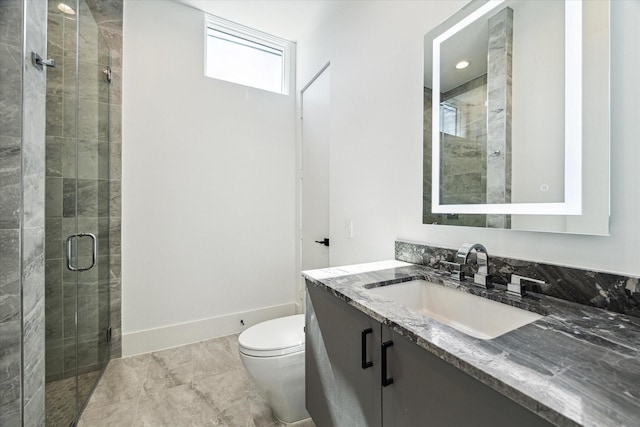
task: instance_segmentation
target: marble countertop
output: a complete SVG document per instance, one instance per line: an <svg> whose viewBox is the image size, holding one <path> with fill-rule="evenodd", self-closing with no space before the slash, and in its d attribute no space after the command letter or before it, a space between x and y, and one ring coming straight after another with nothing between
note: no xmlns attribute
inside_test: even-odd
<svg viewBox="0 0 640 427"><path fill-rule="evenodd" d="M384 261L374 263L307 271L302 273L310 282L325 289L434 354L558 426L640 426L640 319L531 293L524 298L508 296L503 286L488 290L474 286L470 280L458 282L428 267L396 261ZM371 288L415 279L422 279L542 314L544 318L490 340L474 338L407 308L366 291Z"/></svg>

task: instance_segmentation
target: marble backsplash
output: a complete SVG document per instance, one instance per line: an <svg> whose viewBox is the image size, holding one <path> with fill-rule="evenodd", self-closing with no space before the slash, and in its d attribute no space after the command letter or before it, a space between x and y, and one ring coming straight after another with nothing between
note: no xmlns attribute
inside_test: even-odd
<svg viewBox="0 0 640 427"><path fill-rule="evenodd" d="M640 279L636 277L631 277L614 274L515 259L495 256L490 255L490 271L493 283L505 285L509 282L511 274L515 274L544 281L543 285L526 282L528 291L542 294L572 302L599 308L640 318ZM395 241L395 256L397 260L423 265L438 269L446 268L440 261L454 261L457 250L437 247L416 243L401 241Z"/></svg>

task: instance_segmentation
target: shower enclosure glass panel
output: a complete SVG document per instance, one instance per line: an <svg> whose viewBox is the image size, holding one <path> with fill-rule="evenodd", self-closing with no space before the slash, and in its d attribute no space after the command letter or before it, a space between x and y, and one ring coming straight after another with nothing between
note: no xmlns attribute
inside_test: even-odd
<svg viewBox="0 0 640 427"><path fill-rule="evenodd" d="M48 426L69 426L79 415L109 358L109 134L109 108L110 52L85 0L67 2L64 8L59 1L49 1L48 28L48 57L56 59L57 67L47 70L47 121L46 156L47 168L45 213L46 217L46 295L45 300L46 344L46 410Z"/></svg>

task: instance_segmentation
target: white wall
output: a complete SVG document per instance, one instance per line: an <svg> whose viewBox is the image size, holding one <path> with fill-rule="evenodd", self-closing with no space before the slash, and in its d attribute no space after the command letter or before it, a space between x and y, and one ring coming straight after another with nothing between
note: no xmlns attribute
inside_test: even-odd
<svg viewBox="0 0 640 427"><path fill-rule="evenodd" d="M178 340L201 339L238 330L240 313L253 320L293 312L295 273L294 255L295 189L295 95L284 96L203 77L204 21L202 12L174 2L156 1L126 1L124 13L123 186L122 248L123 258L123 349L124 355L179 344ZM219 318L235 320L216 330ZM139 341L152 336L154 342L139 347ZM259 311L273 305L276 309ZM166 328L147 333L143 331ZM252 315L256 310L263 315Z"/></svg>
<svg viewBox="0 0 640 427"><path fill-rule="evenodd" d="M552 66L564 63L564 45L557 40L564 40L564 2L533 2L525 0L514 3L513 73L515 77L513 87L512 160L513 164L512 185L512 202L551 202L564 201L564 67ZM515 215L511 217L512 229L559 231L605 235L609 234L609 146L603 143L608 137L609 106L606 101L609 88L609 65L604 59L609 53L608 4L602 1L583 3L583 83L587 97L583 103L582 144L583 174L583 214L576 216ZM516 120L517 117L557 117L556 121L547 119L542 127L539 120ZM549 190L541 191L541 185L547 185ZM546 12L555 9L555 14ZM546 90L539 90L542 84Z"/></svg>
<svg viewBox="0 0 640 427"><path fill-rule="evenodd" d="M514 203L562 203L564 199L564 176L565 164L564 151L565 113L564 92L565 88L564 49L565 7L564 2L533 2L524 0L510 5L513 10L512 101L512 177L511 198ZM521 226L518 216L512 219L516 229L526 229L527 222ZM543 124L530 117L541 117L552 118ZM564 219L560 216L550 217L564 225ZM542 184L549 186L547 191L539 191Z"/></svg>
<svg viewBox="0 0 640 427"><path fill-rule="evenodd" d="M331 185L331 264L335 265L394 258L394 240L403 239L454 248L465 242L482 242L492 254L636 275L640 274L640 201L639 197L640 179L636 169L640 152L640 130L637 123L640 112L640 87L637 80L640 70L637 41L640 37L640 1L614 1L612 10L611 147L611 196L612 208L610 237L601 237L426 225L421 224L422 194L422 65L423 35L463 5L466 1L389 1L363 2L335 2L314 28L298 41L298 86L302 87L329 60L332 68ZM351 240L344 236L344 223L349 217L354 219L355 238Z"/></svg>

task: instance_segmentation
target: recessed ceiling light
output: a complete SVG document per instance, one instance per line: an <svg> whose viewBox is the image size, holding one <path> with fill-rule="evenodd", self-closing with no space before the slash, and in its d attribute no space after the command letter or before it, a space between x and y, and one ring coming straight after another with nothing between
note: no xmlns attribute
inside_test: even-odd
<svg viewBox="0 0 640 427"><path fill-rule="evenodd" d="M466 68L470 65L470 62L465 60L461 60L463 61L458 62L455 66L456 69L460 70Z"/></svg>
<svg viewBox="0 0 640 427"><path fill-rule="evenodd" d="M70 15L75 15L75 12L73 8L64 3L59 3L57 7L62 13Z"/></svg>

